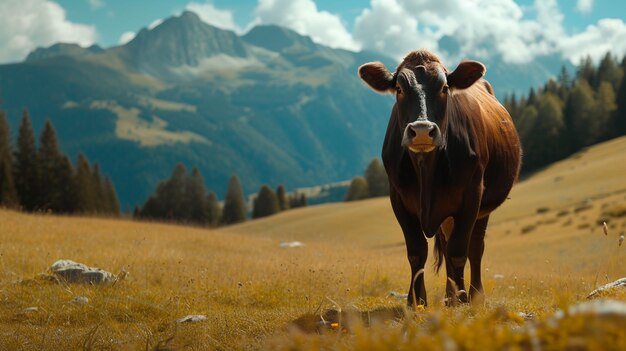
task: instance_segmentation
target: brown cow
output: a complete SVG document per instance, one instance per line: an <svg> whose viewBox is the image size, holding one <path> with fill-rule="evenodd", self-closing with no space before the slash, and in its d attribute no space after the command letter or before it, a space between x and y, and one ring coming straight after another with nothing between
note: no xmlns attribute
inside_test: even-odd
<svg viewBox="0 0 626 351"><path fill-rule="evenodd" d="M434 54L424 50L417 50L408 54L392 75L381 62L366 63L359 68L359 75L370 87L379 92L387 92L396 94L396 102L392 109L382 150L382 158L390 183L390 198L393 210L404 234L412 277L407 303L427 304L423 270L427 257L427 238L435 237L436 271L445 259L448 280L446 295L448 303L466 302L483 296L480 267L484 249L484 237L490 213L505 201L519 173L521 157L520 141L510 115L495 97L490 84L482 78L485 72L484 64L474 61L464 61L452 72L448 71ZM464 267L469 257L471 271L471 281L469 298L465 290Z"/></svg>

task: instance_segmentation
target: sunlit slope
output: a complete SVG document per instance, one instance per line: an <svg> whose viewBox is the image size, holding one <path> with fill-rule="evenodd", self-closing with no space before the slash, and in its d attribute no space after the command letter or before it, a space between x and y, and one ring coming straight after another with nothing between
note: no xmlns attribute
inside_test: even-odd
<svg viewBox="0 0 626 351"><path fill-rule="evenodd" d="M377 198L358 202L328 204L293 210L271 217L264 219L252 221L220 230L222 232L270 238L280 241L293 241L297 240L302 242L319 241L334 244L358 243L359 246L372 247L390 245L403 242L403 236L392 212L388 198Z"/></svg>
<svg viewBox="0 0 626 351"><path fill-rule="evenodd" d="M514 187L509 200L492 215L492 223L508 219L522 217L536 212L538 208L558 209L580 203L588 199L600 197L626 190L626 137L621 137L591 147L579 152L564 160L551 165L518 184Z"/></svg>

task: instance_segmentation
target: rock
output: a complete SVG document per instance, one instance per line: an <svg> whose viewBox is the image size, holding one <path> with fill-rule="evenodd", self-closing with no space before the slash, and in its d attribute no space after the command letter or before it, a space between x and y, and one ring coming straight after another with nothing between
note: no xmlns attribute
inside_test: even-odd
<svg viewBox="0 0 626 351"><path fill-rule="evenodd" d="M561 320L567 316L574 317L587 317L594 316L603 319L612 319L619 320L626 323L626 303L617 300L603 299L598 299L598 300L582 302L571 306L567 309L567 313L559 309L554 315L553 320Z"/></svg>
<svg viewBox="0 0 626 351"><path fill-rule="evenodd" d="M394 298L398 300L405 301L408 299L408 294L405 294L394 291L390 291L388 295L388 297L390 297Z"/></svg>
<svg viewBox="0 0 626 351"><path fill-rule="evenodd" d="M54 275L68 283L79 283L102 284L107 284L114 283L117 279L116 275L101 269L100 268L90 267L84 264L75 262L70 260L59 260L52 264L50 268Z"/></svg>
<svg viewBox="0 0 626 351"><path fill-rule="evenodd" d="M302 242L298 241L293 241L291 242L281 242L279 245L280 248L297 248L304 247L304 245Z"/></svg>
<svg viewBox="0 0 626 351"><path fill-rule="evenodd" d="M208 319L207 318L205 315L189 315L184 317L183 317L176 320L176 323L191 323L200 322Z"/></svg>
<svg viewBox="0 0 626 351"><path fill-rule="evenodd" d="M87 297L83 296L77 296L68 303L72 303L71 304L83 305L87 304L89 301L89 299Z"/></svg>
<svg viewBox="0 0 626 351"><path fill-rule="evenodd" d="M622 278L610 283L609 283L597 288L593 291L587 296L587 299L592 299L598 296L602 293L610 291L619 288L626 289L626 278Z"/></svg>

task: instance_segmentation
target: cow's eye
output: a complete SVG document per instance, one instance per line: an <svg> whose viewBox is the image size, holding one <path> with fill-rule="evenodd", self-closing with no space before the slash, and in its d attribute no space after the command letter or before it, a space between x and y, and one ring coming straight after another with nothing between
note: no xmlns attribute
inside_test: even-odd
<svg viewBox="0 0 626 351"><path fill-rule="evenodd" d="M398 95L402 94L402 90L400 86L398 85L396 85L396 94Z"/></svg>
<svg viewBox="0 0 626 351"><path fill-rule="evenodd" d="M442 89L442 93L447 94L449 92L449 88L448 85L444 85Z"/></svg>

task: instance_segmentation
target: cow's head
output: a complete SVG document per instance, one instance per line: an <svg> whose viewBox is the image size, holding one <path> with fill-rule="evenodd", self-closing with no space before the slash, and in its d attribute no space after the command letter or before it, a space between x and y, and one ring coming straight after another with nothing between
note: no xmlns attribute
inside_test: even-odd
<svg viewBox="0 0 626 351"><path fill-rule="evenodd" d="M409 53L393 74L381 62L373 62L362 65L359 69L359 76L373 89L382 93L392 93L396 95L396 104L399 127L403 132L402 145L415 153L431 152L436 149L445 147L445 140L444 136L447 128L446 109L449 95L455 89L465 89L469 87L482 77L485 72L485 66L478 61L462 61L452 73L447 70L436 56L427 51L420 50Z"/></svg>

